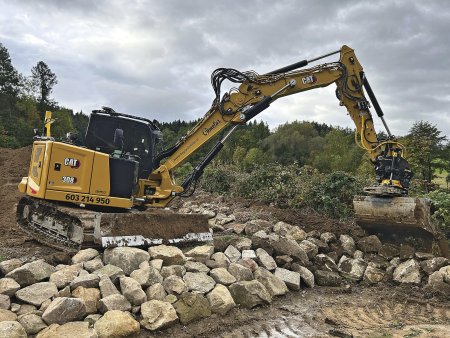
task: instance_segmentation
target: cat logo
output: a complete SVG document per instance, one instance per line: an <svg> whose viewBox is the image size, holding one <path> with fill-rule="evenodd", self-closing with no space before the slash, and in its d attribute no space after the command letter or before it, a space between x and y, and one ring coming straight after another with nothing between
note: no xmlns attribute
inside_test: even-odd
<svg viewBox="0 0 450 338"><path fill-rule="evenodd" d="M80 161L78 159L70 158L65 158L64 161L64 165L66 166L70 166L70 167L75 169L80 167Z"/></svg>
<svg viewBox="0 0 450 338"><path fill-rule="evenodd" d="M314 84L317 80L315 76L313 75L310 75L306 76L302 78L302 82L304 85L309 84Z"/></svg>

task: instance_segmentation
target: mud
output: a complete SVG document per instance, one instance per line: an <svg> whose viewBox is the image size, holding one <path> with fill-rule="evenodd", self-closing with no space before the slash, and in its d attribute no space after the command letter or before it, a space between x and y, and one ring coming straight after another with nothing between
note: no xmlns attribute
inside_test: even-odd
<svg viewBox="0 0 450 338"><path fill-rule="evenodd" d="M149 210L139 213L135 212L131 213L102 214L102 219L101 226L103 234L112 236L141 235L147 238L160 238L164 240L182 237L188 233L209 232L208 221L206 216L195 214L178 214L164 210Z"/></svg>
<svg viewBox="0 0 450 338"><path fill-rule="evenodd" d="M414 290L403 287L389 286L384 285L376 287L340 288L323 287L305 290L297 293L290 293L288 297L276 298L272 305L251 310L235 309L228 313L226 317L213 316L185 327L179 324L163 332L158 332L158 337L279 337L330 337L334 336L343 337L390 337L443 337L450 336L450 308L448 302L442 302L424 298L418 290Z"/></svg>

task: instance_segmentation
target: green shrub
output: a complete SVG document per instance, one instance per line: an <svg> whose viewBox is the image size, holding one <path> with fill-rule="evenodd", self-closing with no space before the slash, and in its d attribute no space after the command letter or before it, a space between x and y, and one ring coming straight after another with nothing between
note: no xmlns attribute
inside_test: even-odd
<svg viewBox="0 0 450 338"><path fill-rule="evenodd" d="M446 191L442 190L436 190L424 196L432 200L435 211L432 217L436 221L438 226L442 231L446 233L447 237L450 237L450 193Z"/></svg>
<svg viewBox="0 0 450 338"><path fill-rule="evenodd" d="M343 219L351 217L353 213L353 196L361 193L364 185L368 183L364 180L356 178L350 174L343 172L336 172L329 174L321 174L318 170L308 166L301 167L297 164L285 165L271 163L257 166L251 173L244 172L236 166L226 165L211 167L206 170L200 186L208 192L238 196L270 203L279 207L290 207L296 209L309 208L336 218Z"/></svg>

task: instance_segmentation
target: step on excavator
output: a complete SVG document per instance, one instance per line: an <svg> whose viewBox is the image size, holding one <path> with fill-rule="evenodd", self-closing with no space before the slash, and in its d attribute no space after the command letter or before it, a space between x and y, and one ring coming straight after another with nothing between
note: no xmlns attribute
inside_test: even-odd
<svg viewBox="0 0 450 338"><path fill-rule="evenodd" d="M344 106L356 127L355 142L367 152L376 174L376 184L366 189L366 196L355 196L354 206L357 223L369 232L398 243L408 237L423 251L445 251L445 239L440 235L431 221L429 200L407 196L412 174L409 164L404 157L405 149L390 132L381 109L353 49L344 45L341 49L309 60L304 60L262 75L252 71L243 72L228 68L217 68L210 77L215 96L210 108L194 127L173 146L157 154L156 146L162 135L156 121L120 113L106 107L92 112L86 134L86 146L78 146L72 137L57 142L51 135L52 115L46 111L43 133L34 140L28 177L23 177L18 190L25 195L18 204L17 219L19 226L43 243L68 251L91 246L145 246L164 243L174 244L195 241L209 241L213 238L206 217L199 215L185 215L173 213L166 208L174 198L190 196L205 168L215 157L233 132L266 109L277 99L334 84L339 105ZM173 171L191 155L220 132L222 136L181 185L174 182ZM386 129L387 137L381 140L375 131L371 111L372 106ZM339 54L339 60L304 68L312 62ZM223 81L234 83L239 86L221 94Z"/></svg>

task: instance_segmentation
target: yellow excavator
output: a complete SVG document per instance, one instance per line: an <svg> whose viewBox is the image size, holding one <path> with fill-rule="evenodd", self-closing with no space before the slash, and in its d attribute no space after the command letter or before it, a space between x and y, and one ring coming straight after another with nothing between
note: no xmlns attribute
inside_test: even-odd
<svg viewBox="0 0 450 338"><path fill-rule="evenodd" d="M270 106L272 102L282 97L330 85L336 84L336 95L340 105L345 107L356 127L355 140L359 146L366 150L375 169L377 184L366 189L367 196L355 196L354 205L357 223L370 232L404 237L410 234L425 246L424 250L431 251L433 243L443 242L430 219L430 201L406 196L413 173L404 157L405 149L391 133L384 119L382 111L353 49L343 46L340 50L309 60L304 60L262 75L252 71L242 72L234 69L220 68L211 73L211 81L215 96L211 107L201 120L171 148L156 154L156 145L162 134L154 121L120 113L106 107L91 114L87 130L85 147L78 146L69 138L65 141L55 141L51 134L52 117L50 112L46 112L44 134L35 137L28 177L24 177L19 185L19 192L26 194L17 205L17 220L19 225L38 240L64 250L72 250L88 246L142 246L154 244L212 240L212 236L206 218L200 215L183 215L172 213L165 208L174 198L188 196L193 190L204 169L215 157L233 132ZM225 131L223 136L180 186L173 180L173 171L202 146L221 131ZM381 141L377 136L370 111L372 105L387 131L387 138ZM310 68L302 68L313 62L336 54L340 55L339 61L320 64ZM240 85L221 95L222 84L226 80ZM364 95L364 88L370 100Z"/></svg>

